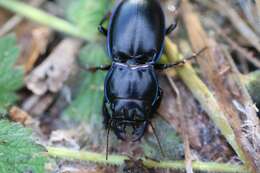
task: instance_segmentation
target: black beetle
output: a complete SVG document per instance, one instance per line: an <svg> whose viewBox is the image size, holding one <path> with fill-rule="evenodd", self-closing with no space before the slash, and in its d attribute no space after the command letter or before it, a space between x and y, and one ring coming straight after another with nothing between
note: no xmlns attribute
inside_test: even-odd
<svg viewBox="0 0 260 173"><path fill-rule="evenodd" d="M111 128L119 139L126 140L127 136L126 127L132 127L132 141L137 141L143 136L144 132L148 125L149 121L159 105L162 94L155 72L155 64L162 54L165 35L173 29L173 24L166 30L164 15L160 5L156 0L125 0L118 3L111 16L108 29L105 29L102 25L105 20L102 20L99 30L107 36L107 48L109 56L112 58L113 62L106 77L104 85L105 86L103 112L105 123L109 129Z"/></svg>
<svg viewBox="0 0 260 173"><path fill-rule="evenodd" d="M162 96L162 91L159 85L155 70L162 70L171 67L177 66L184 63L184 61L178 62L174 64L156 64L163 51L165 36L175 28L177 24L173 24L166 28L164 14L162 8L157 0L122 0L117 5L111 15L108 28L103 27L104 22L109 18L109 14L105 16L100 23L98 30L107 37L107 47L108 53L112 61L112 65L104 65L106 66L84 68L91 71L102 70L108 70L104 85L104 96L103 109L104 123L108 130L107 137L107 144L110 129L112 129L118 138L122 140L130 139L135 142L141 138L150 123L155 135L154 129L150 121L158 107ZM161 148L159 141L155 134L160 147Z"/></svg>

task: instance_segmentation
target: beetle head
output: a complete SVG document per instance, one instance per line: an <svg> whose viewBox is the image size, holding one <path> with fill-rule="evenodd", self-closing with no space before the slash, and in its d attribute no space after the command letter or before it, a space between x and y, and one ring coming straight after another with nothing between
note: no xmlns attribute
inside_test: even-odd
<svg viewBox="0 0 260 173"><path fill-rule="evenodd" d="M148 116L150 112L149 107L144 101L128 99L118 99L111 105L112 115L111 122L110 126L111 128L119 139L126 140L136 141L140 139L143 136L148 124Z"/></svg>

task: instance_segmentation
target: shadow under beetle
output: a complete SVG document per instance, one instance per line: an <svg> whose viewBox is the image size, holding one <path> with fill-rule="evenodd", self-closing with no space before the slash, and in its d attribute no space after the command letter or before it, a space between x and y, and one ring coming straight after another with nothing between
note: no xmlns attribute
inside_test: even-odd
<svg viewBox="0 0 260 173"><path fill-rule="evenodd" d="M87 71L108 70L104 84L104 92L103 111L104 123L107 129L107 149L108 147L108 139L110 130L113 130L115 134L119 139L136 141L142 138L149 124L152 128L161 149L160 143L155 133L154 128L151 123L151 119L158 107L163 93L159 85L155 71L177 66L186 63L182 61L172 64L156 64L161 56L164 46L164 42L165 36L175 29L176 24L173 24L166 28L164 14L158 0L123 0L118 3L110 16L109 14L105 16L100 23L98 30L105 35L107 39L107 50L109 55L112 60L112 64L98 67L83 67ZM108 28L103 27L104 22L110 17ZM108 154L107 152L106 159Z"/></svg>

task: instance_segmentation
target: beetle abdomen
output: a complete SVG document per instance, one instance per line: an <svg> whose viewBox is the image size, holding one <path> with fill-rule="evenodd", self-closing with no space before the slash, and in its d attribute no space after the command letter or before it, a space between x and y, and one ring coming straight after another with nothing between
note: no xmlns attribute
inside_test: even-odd
<svg viewBox="0 0 260 173"><path fill-rule="evenodd" d="M123 0L117 7L114 12L110 22L108 37L109 53L112 58L116 61L125 62L125 59L143 58L139 61L147 62L152 60L156 61L159 57L163 46L164 37L165 33L164 15L159 3L155 0ZM122 54L128 56L121 56Z"/></svg>

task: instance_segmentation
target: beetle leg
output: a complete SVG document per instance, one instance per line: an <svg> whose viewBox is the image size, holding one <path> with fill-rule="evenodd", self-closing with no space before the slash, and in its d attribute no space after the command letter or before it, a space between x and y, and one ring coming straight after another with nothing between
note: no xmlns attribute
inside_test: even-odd
<svg viewBox="0 0 260 173"><path fill-rule="evenodd" d="M111 128L111 117L107 109L106 101L104 97L103 101L102 110L103 119L104 118L103 122L105 125L106 130L107 129L106 144L106 160L108 160L108 156L109 150L108 152L109 144L109 136Z"/></svg>
<svg viewBox="0 0 260 173"><path fill-rule="evenodd" d="M84 71L95 72L99 70L104 71L106 71L110 69L111 65L110 65L104 64L106 65L95 66L97 67L93 66L95 67L91 66L93 67L89 67L81 65L80 64L80 68L84 70Z"/></svg>
<svg viewBox="0 0 260 173"><path fill-rule="evenodd" d="M81 69L85 71L92 72L97 72L95 71L100 70L105 71L110 69L111 65L107 65L106 63L106 65L102 65L94 67L92 66L93 67L89 66L91 67L86 66L81 62L79 58L76 58L77 64L80 68Z"/></svg>
<svg viewBox="0 0 260 173"><path fill-rule="evenodd" d="M160 142L159 138L153 125L151 121L149 123L152 129L154 135L156 139L160 149L162 156L165 157L165 154L162 148L162 146Z"/></svg>
<svg viewBox="0 0 260 173"><path fill-rule="evenodd" d="M177 19L176 21L173 25L172 23L168 28L167 27L165 32L167 36L168 35L175 29L176 29L176 28L178 24Z"/></svg>
<svg viewBox="0 0 260 173"><path fill-rule="evenodd" d="M105 28L100 24L98 27L99 32L103 34L105 36L107 36L107 32L108 32L106 28Z"/></svg>
<svg viewBox="0 0 260 173"><path fill-rule="evenodd" d="M180 6L181 2L181 0L178 0L176 4L175 5L175 10L173 11L174 15L174 20L175 20L173 24L172 24L167 28L166 29L166 33L165 31L166 35L169 35L175 28L176 30L176 28L178 25L178 10Z"/></svg>
<svg viewBox="0 0 260 173"><path fill-rule="evenodd" d="M106 144L106 160L108 160L108 156L109 150L108 152L109 144L109 137L111 126L110 127L110 122L109 122L107 131Z"/></svg>
<svg viewBox="0 0 260 173"><path fill-rule="evenodd" d="M162 98L163 94L163 90L159 87L159 92L157 97L156 100L152 106L153 109L152 112L155 112L158 108L160 105Z"/></svg>
<svg viewBox="0 0 260 173"><path fill-rule="evenodd" d="M186 63L187 60L185 59L180 61L179 61L175 63L169 64L155 64L155 66L154 66L156 70L164 70L170 68L174 67L172 68L174 68L182 66Z"/></svg>
<svg viewBox="0 0 260 173"><path fill-rule="evenodd" d="M154 65L155 69L159 70L163 70L165 69L175 67L173 68L183 66L187 61L197 57L198 56L208 48L206 47L205 47L198 52L193 54L192 56L185 58L182 60L175 63L169 64L156 64Z"/></svg>
<svg viewBox="0 0 260 173"><path fill-rule="evenodd" d="M111 122L110 121L111 117L107 109L106 102L104 98L102 108L103 122L105 126L105 128L110 128L110 124Z"/></svg>
<svg viewBox="0 0 260 173"><path fill-rule="evenodd" d="M99 32L106 36L107 36L107 31L108 33L107 29L102 25L104 24L107 19L108 21L109 16L110 18L111 13L109 11L108 13L104 15L104 16L100 22L98 28Z"/></svg>

